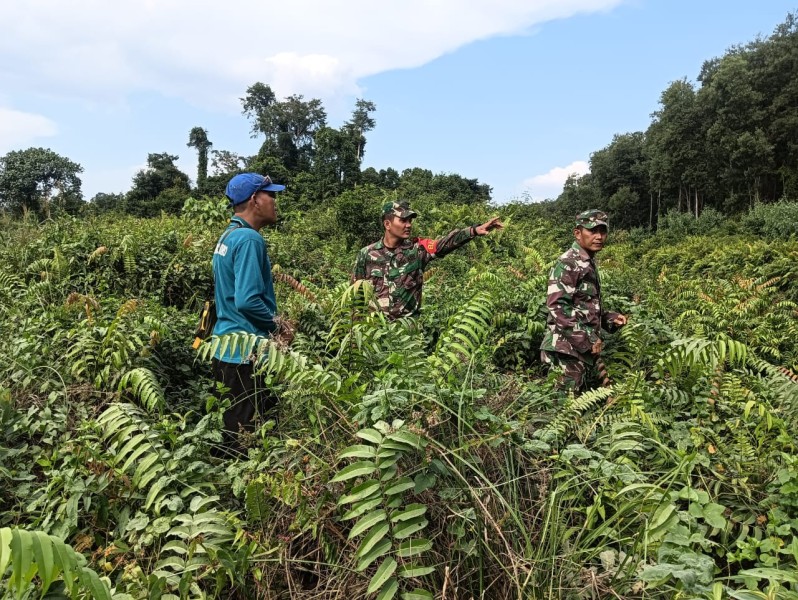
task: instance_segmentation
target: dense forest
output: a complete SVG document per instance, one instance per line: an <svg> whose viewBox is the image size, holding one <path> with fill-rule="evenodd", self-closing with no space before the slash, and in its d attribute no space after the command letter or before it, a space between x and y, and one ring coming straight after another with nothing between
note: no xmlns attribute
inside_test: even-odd
<svg viewBox="0 0 798 600"><path fill-rule="evenodd" d="M165 598L620 598L797 599L798 591L798 45L797 15L789 15L770 37L736 47L701 66L696 86L683 79L668 85L647 131L621 134L590 156L590 174L569 179L559 197L545 202L492 204L490 185L455 174L361 168L377 107L362 99L341 127L330 128L322 101L295 96L278 99L268 84L255 83L243 94L242 109L262 147L255 157L214 149L205 128L192 128L186 143L200 158L195 179L177 169L174 155L153 152L125 194L81 195L80 165L43 147L10 152L0 159L0 336L0 595L10 597L149 599ZM258 368L279 396L278 414L247 437L245 458L216 459L223 410L210 375L209 357L218 343L254 343L238 335L192 347L198 307L212 289L211 253L231 214L222 193L231 175L255 170L289 186L278 198L279 223L265 231L280 313L297 327L293 343L257 340ZM630 316L628 325L606 339L602 371L581 396L559 392L537 355L545 324L544 302L549 267L572 240L573 216L586 208L602 208L611 214L610 242L599 256L605 304ZM414 230L432 237L500 214L507 227L435 262L425 273L424 309L419 319L390 321L374 308L374 289L349 280L357 249L379 238L379 206L396 198L408 199L419 214Z"/></svg>

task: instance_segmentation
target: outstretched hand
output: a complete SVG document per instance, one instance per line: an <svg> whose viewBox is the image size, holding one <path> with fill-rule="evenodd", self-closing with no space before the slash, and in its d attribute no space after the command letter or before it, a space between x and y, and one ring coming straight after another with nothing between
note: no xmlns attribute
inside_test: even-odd
<svg viewBox="0 0 798 600"><path fill-rule="evenodd" d="M627 318L624 314L620 314L612 320L613 321L611 322L617 326L621 327L627 324Z"/></svg>
<svg viewBox="0 0 798 600"><path fill-rule="evenodd" d="M495 229L501 229L505 226L503 224L499 219L499 217L494 217L488 221L474 228L477 235L482 236Z"/></svg>

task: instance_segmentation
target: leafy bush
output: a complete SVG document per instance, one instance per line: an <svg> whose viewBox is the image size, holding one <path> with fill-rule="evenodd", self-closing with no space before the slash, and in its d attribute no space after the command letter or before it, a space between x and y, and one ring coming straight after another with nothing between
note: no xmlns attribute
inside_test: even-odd
<svg viewBox="0 0 798 600"><path fill-rule="evenodd" d="M373 310L373 292L368 284L349 285L351 235L362 235L371 194L358 187L339 216L332 201L294 211L265 235L273 262L279 307L298 327L292 346L240 336L211 340L198 355L190 349L195 302L210 286L210 258L227 210L210 198L185 203L183 217L60 219L42 225L18 220L0 230L0 490L0 563L12 566L0 576L0 593L106 593L123 598L168 597L212 598L365 596L427 598L455 590L470 597L752 597L796 594L796 426L798 422L796 241L724 234L711 210L697 220L678 214L657 234L617 232L599 257L605 305L629 313L631 323L609 339L602 357L610 385L573 397L555 392L536 355L545 320L540 310L550 263L568 245L564 223L551 224L519 206L500 208L508 227L431 264L425 275L424 312L416 322L390 322ZM225 463L211 457L225 406L216 399L205 360L217 344L247 344L258 352L257 368L280 398L277 417L241 438L248 455ZM434 235L484 220L494 211L478 201L466 206L442 202L438 194L417 194L417 234ZM83 575L68 582L62 566L73 559Z"/></svg>
<svg viewBox="0 0 798 600"><path fill-rule="evenodd" d="M721 232L726 218L719 212L712 208L705 208L697 218L692 214L675 211L670 211L658 221L658 232L667 239L676 240L695 235L712 235Z"/></svg>
<svg viewBox="0 0 798 600"><path fill-rule="evenodd" d="M758 204L742 218L742 226L751 233L773 239L783 239L798 236L798 202L783 201L773 204Z"/></svg>

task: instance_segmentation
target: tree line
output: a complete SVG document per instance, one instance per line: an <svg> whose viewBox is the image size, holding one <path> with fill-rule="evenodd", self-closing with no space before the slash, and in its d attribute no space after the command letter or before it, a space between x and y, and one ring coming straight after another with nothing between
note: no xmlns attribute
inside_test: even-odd
<svg viewBox="0 0 798 600"><path fill-rule="evenodd" d="M756 205L798 196L798 13L790 13L769 37L732 47L722 56L704 62L695 85L685 79L672 82L662 93L648 130L615 135L610 143L590 156L590 171L587 175L569 177L558 199L544 203L538 210L551 215L571 215L590 207L598 207L611 212L615 225L625 228L655 227L661 217L671 211L688 212L698 217L705 208L712 208L724 214L738 214Z"/></svg>
<svg viewBox="0 0 798 600"><path fill-rule="evenodd" d="M671 83L660 95L659 105L647 130L615 135L607 146L590 154L590 173L570 176L558 198L527 207L529 211L553 218L570 217L586 208L601 208L614 215L614 226L655 228L662 217L672 210L699 216L706 207L727 214L738 214L757 204L798 197L798 13L790 13L770 36L730 48L723 56L705 61L694 85L685 78ZM438 194L455 203L490 203L491 186L456 174L435 174L425 169L361 169L369 131L375 127L375 104L359 98L348 120L338 128L330 127L322 101L295 94L279 100L269 85L258 82L250 86L241 100L243 114L251 123L252 136L263 140L256 156L242 156L229 150L215 150L206 130L198 126L190 130L187 146L197 150L198 162L196 185L175 165L178 156L167 153L149 153L146 168L134 175L130 191L123 194L98 193L87 205L94 211L114 210L139 216L178 212L189 195L221 196L230 176L246 170L267 173L290 187L284 201L291 210L307 210L317 202L336 198L360 185L409 195ZM17 214L28 211L48 218L54 209L72 213L85 209L79 176L82 166L47 149L34 148L10 152L0 159L0 209Z"/></svg>

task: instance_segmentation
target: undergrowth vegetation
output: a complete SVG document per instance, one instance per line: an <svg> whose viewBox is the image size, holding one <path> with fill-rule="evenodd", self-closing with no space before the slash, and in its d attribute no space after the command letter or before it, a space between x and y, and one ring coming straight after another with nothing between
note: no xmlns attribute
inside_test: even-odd
<svg viewBox="0 0 798 600"><path fill-rule="evenodd" d="M502 207L507 229L470 244L431 266L425 275L425 311L418 322L387 320L370 310L373 292L367 284L348 284L354 253L332 207L321 206L266 232L281 312L298 326L292 346L234 335L191 349L197 307L211 290L210 253L228 214L216 203L190 200L181 218L136 219L128 217L3 222L0 238L0 592L12 597L177 598L739 598L798 598L798 320L798 241L765 235L773 215L763 209L749 217L750 227L713 222L714 230L683 231L677 218L657 235L619 231L599 258L606 304L629 315L629 325L608 339L604 359L611 384L574 397L558 393L538 359L548 267L569 241L570 224L540 222ZM240 460L218 460L209 451L220 442L221 414L207 360L217 344L248 344L260 357L258 366L280 398L278 415L247 438L248 455ZM423 206L416 233L440 236L453 227L487 220L485 206Z"/></svg>

